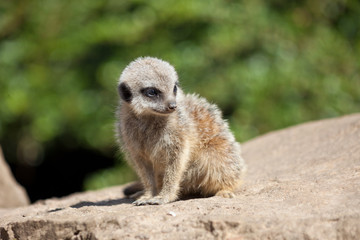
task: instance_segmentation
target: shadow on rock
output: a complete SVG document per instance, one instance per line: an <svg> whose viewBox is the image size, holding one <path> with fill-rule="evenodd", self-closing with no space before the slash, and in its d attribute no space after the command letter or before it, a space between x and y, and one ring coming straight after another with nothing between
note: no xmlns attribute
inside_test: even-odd
<svg viewBox="0 0 360 240"><path fill-rule="evenodd" d="M123 198L119 199L118 199L99 201L98 202L82 201L80 202L70 206L72 208L77 208L77 209L82 207L91 206L110 206L122 204L131 204L133 201L133 199Z"/></svg>

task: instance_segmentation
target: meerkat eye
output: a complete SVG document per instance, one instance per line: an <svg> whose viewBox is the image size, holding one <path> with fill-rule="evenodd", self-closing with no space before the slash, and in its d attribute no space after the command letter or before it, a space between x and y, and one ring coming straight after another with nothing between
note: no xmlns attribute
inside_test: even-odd
<svg viewBox="0 0 360 240"><path fill-rule="evenodd" d="M144 90L143 88L141 92L146 96L152 98L156 97L160 95L160 91L158 89L154 88L145 88Z"/></svg>
<svg viewBox="0 0 360 240"><path fill-rule="evenodd" d="M153 89L150 89L146 90L145 94L149 97L153 97L157 95L155 90Z"/></svg>

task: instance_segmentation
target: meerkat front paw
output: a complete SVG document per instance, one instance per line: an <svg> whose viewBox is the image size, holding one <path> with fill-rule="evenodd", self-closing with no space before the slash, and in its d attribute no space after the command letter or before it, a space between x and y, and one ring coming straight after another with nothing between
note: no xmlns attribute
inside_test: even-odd
<svg viewBox="0 0 360 240"><path fill-rule="evenodd" d="M145 200L139 199L135 201L132 203L132 204L136 206L138 206L147 205L147 201L149 200Z"/></svg>
<svg viewBox="0 0 360 240"><path fill-rule="evenodd" d="M135 201L133 204L137 206L146 205L160 205L165 204L170 202L169 200L160 196L159 196L148 199L146 199L140 198L140 199Z"/></svg>
<svg viewBox="0 0 360 240"><path fill-rule="evenodd" d="M235 196L235 195L232 191L226 190L222 190L218 191L215 195L216 196L218 196L226 198L234 198Z"/></svg>
<svg viewBox="0 0 360 240"><path fill-rule="evenodd" d="M135 201L134 200L133 205L139 206L142 205L147 205L147 201L148 201L153 198L151 195L145 194L143 195Z"/></svg>
<svg viewBox="0 0 360 240"><path fill-rule="evenodd" d="M169 202L170 201L162 197L158 196L156 197L155 197L151 199L148 200L148 204L151 205L161 205Z"/></svg>

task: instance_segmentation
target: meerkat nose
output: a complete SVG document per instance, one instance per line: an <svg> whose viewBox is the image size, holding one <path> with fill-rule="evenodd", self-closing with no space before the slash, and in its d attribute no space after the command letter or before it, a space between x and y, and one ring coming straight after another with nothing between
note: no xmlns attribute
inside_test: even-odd
<svg viewBox="0 0 360 240"><path fill-rule="evenodd" d="M173 110L177 107L176 102L171 102L168 104L168 108L171 110Z"/></svg>

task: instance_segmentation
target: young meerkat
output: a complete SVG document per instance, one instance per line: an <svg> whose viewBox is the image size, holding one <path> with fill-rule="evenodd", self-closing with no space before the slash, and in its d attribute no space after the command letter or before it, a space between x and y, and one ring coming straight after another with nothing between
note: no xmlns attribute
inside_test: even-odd
<svg viewBox="0 0 360 240"><path fill-rule="evenodd" d="M133 203L134 205L163 204L177 200L179 196L189 195L234 197L234 191L239 185L246 167L241 154L240 146L230 131L227 122L222 119L222 114L216 106L193 94L184 94L179 86L177 74L173 66L162 60L151 57L137 58L125 68L120 77L118 88L120 99L120 104L117 114L117 139L129 163L133 167L140 179L144 189L141 196Z"/></svg>

